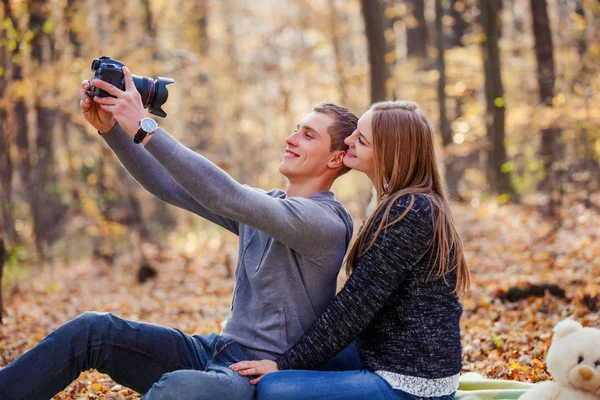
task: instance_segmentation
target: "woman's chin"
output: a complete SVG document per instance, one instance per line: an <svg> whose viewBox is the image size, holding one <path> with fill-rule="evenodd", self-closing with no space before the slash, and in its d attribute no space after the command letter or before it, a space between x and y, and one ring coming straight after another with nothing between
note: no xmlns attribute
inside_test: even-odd
<svg viewBox="0 0 600 400"><path fill-rule="evenodd" d="M343 158L343 162L345 166L354 169L356 169L356 163L352 161L356 160L347 156Z"/></svg>

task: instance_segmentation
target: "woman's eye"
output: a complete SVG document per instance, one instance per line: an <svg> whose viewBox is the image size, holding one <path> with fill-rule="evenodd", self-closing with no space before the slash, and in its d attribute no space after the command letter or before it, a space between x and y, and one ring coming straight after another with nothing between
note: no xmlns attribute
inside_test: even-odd
<svg viewBox="0 0 600 400"><path fill-rule="evenodd" d="M306 133L303 135L307 138L312 139L312 136L310 134Z"/></svg>
<svg viewBox="0 0 600 400"><path fill-rule="evenodd" d="M364 145L364 144L361 138L359 136L358 142L362 145Z"/></svg>
<svg viewBox="0 0 600 400"><path fill-rule="evenodd" d="M595 369L596 368L600 367L600 359L596 361L594 365L595 365Z"/></svg>
<svg viewBox="0 0 600 400"><path fill-rule="evenodd" d="M578 359L578 364L580 364L584 361L584 357L583 356L579 356Z"/></svg>

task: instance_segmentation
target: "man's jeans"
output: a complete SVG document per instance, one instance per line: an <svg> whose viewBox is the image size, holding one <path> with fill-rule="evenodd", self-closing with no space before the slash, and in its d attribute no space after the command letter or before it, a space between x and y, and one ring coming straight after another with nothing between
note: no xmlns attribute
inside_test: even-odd
<svg viewBox="0 0 600 400"><path fill-rule="evenodd" d="M328 371L287 370L266 375L260 381L257 388L257 400L317 400L321 399L334 400L448 400L454 399L454 394L440 397L422 397L409 394L399 390L395 390L382 378L374 372L366 370L338 371L340 372Z"/></svg>
<svg viewBox="0 0 600 400"><path fill-rule="evenodd" d="M118 383L145 395L143 400L188 399L252 399L256 388L249 383L249 379L229 370L228 366L239 361L249 359L247 351L240 345L230 339L215 334L190 336L176 329L150 324L125 320L108 313L87 312L58 328L33 348L7 366L0 370L0 400L48 400L65 388L84 371L94 368L108 375ZM184 385L170 385L166 391L164 383L175 370L183 376L193 372L195 380L193 389Z"/></svg>

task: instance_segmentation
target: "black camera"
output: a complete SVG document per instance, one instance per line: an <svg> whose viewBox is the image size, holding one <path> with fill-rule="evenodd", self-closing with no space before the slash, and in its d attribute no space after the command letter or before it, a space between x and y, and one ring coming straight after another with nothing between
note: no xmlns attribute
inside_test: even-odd
<svg viewBox="0 0 600 400"><path fill-rule="evenodd" d="M168 115L160 108L168 100L168 92L166 85L173 83L173 79L162 77L155 79L133 75L132 76L135 86L141 96L144 108L148 108L149 112L153 114L164 118ZM92 62L91 68L94 73L94 79L98 79L107 82L120 89L125 91L124 75L122 71L123 63L106 56L102 56ZM92 86L90 91L92 96L105 97L114 97L102 89Z"/></svg>

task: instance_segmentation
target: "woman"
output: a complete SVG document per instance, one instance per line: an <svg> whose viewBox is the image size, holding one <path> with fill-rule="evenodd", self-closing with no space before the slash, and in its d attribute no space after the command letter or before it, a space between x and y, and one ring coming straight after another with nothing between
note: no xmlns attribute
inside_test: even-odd
<svg viewBox="0 0 600 400"><path fill-rule="evenodd" d="M366 174L374 184L379 200L374 213L366 220L348 254L345 265L350 277L342 290L296 344L276 361L243 361L229 367L245 376L257 376L250 383L261 381L257 392L258 399L452 399L457 388L461 364L461 351L459 322L462 309L457 295L468 291L470 276L463 254L462 243L457 233L436 163L431 125L424 114L413 102L401 101L375 104L360 118L357 129L346 141L350 148L343 162L348 166ZM355 339L363 369L343 372L321 371L297 371L316 369ZM263 375L279 370L291 370L268 375Z"/></svg>

